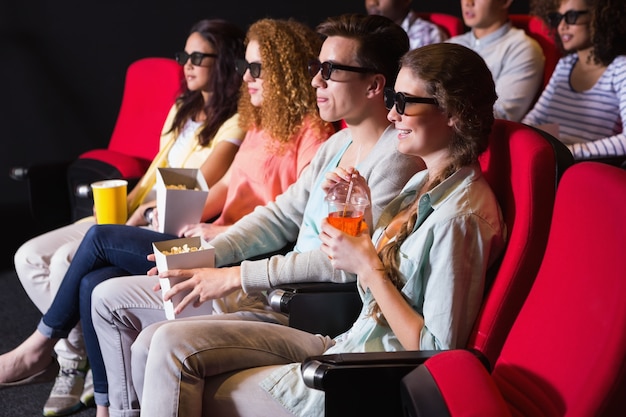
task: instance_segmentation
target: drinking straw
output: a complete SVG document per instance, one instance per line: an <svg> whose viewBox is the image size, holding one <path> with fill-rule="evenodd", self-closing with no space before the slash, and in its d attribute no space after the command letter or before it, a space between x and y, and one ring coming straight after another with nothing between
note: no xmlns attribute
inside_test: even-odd
<svg viewBox="0 0 626 417"><path fill-rule="evenodd" d="M347 205L350 200L351 195L353 187L353 179L351 174L351 180L350 178L346 199L344 206L343 215L341 216L345 217L346 213ZM358 163L360 158L361 148L362 144L359 144L355 160L353 167L355 168Z"/></svg>

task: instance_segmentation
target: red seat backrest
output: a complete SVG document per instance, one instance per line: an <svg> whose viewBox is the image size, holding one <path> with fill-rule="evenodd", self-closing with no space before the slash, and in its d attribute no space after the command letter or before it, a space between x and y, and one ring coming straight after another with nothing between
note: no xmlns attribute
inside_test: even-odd
<svg viewBox="0 0 626 417"><path fill-rule="evenodd" d="M524 30L529 36L537 41L541 47L543 51L545 59L544 73L542 89L546 86L558 62L562 55L551 34L550 30L543 20L536 16L524 14L512 14L508 16L514 26Z"/></svg>
<svg viewBox="0 0 626 417"><path fill-rule="evenodd" d="M581 162L566 171L558 189L549 239L543 260L531 291L509 335L493 370L492 375L506 401L519 415L576 416L622 415L626 407L626 262L626 217L623 210L626 205L626 170L596 162Z"/></svg>
<svg viewBox="0 0 626 417"><path fill-rule="evenodd" d="M493 364L498 355L510 328L530 289L540 264L548 237L548 231L551 219L558 173L572 163L571 155L562 144L550 142L536 130L520 123L497 119L494 125L487 150L480 158L481 167L500 204L508 231L508 243L500 263L492 268L488 278L491 282L469 341L468 347L480 350ZM561 162L560 152L566 162ZM560 163L566 165L557 168Z"/></svg>
<svg viewBox="0 0 626 417"><path fill-rule="evenodd" d="M160 136L166 116L180 91L181 85L182 67L173 59L158 57L150 57L140 59L130 64L127 70L122 101L115 126L108 146L109 150L151 161L158 151Z"/></svg>
<svg viewBox="0 0 626 417"><path fill-rule="evenodd" d="M456 36L461 34L465 32L465 28L464 23L462 19L456 16L443 13L439 13L421 12L417 15L422 19L427 20L437 25L446 31L449 37Z"/></svg>

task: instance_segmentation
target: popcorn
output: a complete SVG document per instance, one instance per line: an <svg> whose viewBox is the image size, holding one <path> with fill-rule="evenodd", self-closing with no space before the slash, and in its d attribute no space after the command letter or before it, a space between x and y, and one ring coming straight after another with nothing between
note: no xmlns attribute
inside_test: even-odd
<svg viewBox="0 0 626 417"><path fill-rule="evenodd" d="M200 187L196 186L192 188L188 188L185 184L170 184L165 186L166 189L188 190L190 190L201 191Z"/></svg>
<svg viewBox="0 0 626 417"><path fill-rule="evenodd" d="M169 251L168 250L164 250L161 252L165 255L179 254L184 253L195 252L197 251L206 249L207 248L200 246L201 247L191 246L187 245L189 244L185 244L182 246L175 246L171 247Z"/></svg>

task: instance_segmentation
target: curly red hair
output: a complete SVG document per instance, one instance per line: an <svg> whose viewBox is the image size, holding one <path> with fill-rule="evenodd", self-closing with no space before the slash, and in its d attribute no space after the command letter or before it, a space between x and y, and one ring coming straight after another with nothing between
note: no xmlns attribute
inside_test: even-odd
<svg viewBox="0 0 626 417"><path fill-rule="evenodd" d="M304 24L291 20L269 19L261 19L250 26L246 38L246 44L253 40L259 43L264 83L263 105L255 108L250 101L250 96L245 85L242 88L239 104L240 125L247 130L253 128L264 129L277 141L283 144L289 142L302 126L305 119L321 132L324 137L333 132L332 124L326 122L321 119L318 112L315 89L311 86L311 79L307 69L308 62L313 59L317 59L321 46L321 39L313 30Z"/></svg>

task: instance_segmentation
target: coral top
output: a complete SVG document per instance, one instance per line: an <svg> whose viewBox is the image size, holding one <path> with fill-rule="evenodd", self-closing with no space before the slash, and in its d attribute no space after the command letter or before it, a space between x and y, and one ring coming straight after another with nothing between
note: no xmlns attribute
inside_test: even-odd
<svg viewBox="0 0 626 417"><path fill-rule="evenodd" d="M313 128L310 122L305 122L302 128L290 142L281 146L268 135L265 131L256 129L248 131L238 152L231 166L230 180L226 199L222 213L213 223L217 225L228 225L232 224L248 213L252 212L257 205L263 205L274 200L276 196L284 192L298 177L302 171L309 163L322 143L329 137L332 132L320 132L318 127Z"/></svg>

